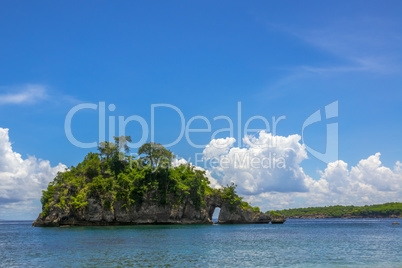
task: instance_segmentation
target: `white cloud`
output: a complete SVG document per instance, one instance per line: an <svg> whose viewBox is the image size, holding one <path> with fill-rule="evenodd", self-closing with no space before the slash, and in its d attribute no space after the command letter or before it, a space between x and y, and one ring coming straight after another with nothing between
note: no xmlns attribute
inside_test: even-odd
<svg viewBox="0 0 402 268"><path fill-rule="evenodd" d="M203 152L205 158L207 159L211 158L218 157L223 154L226 154L232 146L236 141L234 137L228 137L224 139L223 138L219 139L215 139L211 140L210 144L206 146L206 147Z"/></svg>
<svg viewBox="0 0 402 268"><path fill-rule="evenodd" d="M10 93L0 94L0 105L9 104L29 104L34 103L40 100L45 99L48 97L45 86L39 85L25 85L27 86L17 88L13 88L14 93Z"/></svg>
<svg viewBox="0 0 402 268"><path fill-rule="evenodd" d="M341 203L363 203L368 201L373 202L399 201L402 197L402 178L401 165L398 161L393 169L383 166L380 160L380 152L370 156L366 159L361 159L357 165L348 169L348 165L343 161L339 161L330 163L322 174L320 180L314 183L323 185L327 182L324 188L328 194L326 198L329 201Z"/></svg>
<svg viewBox="0 0 402 268"><path fill-rule="evenodd" d="M307 158L307 154L304 146L299 143L301 137L298 135L291 135L287 137L277 136L261 131L258 137L247 136L243 140L245 148L234 147L230 148L215 147L218 143L220 146L225 139L216 140L212 140L204 151L204 155L209 159L214 158L218 160L219 164L215 166L211 165L213 171L220 175L223 184L229 184L233 182L238 185L238 190L240 194L254 195L270 191L289 192L302 192L307 190L305 183L306 175L300 165L301 161ZM232 146L236 139L231 138L230 142L225 143Z"/></svg>
<svg viewBox="0 0 402 268"><path fill-rule="evenodd" d="M400 202L402 198L402 178L401 163L398 161L393 169L383 166L380 160L380 154L378 153L362 160L355 166L348 168L348 164L341 160L328 164L326 169L322 172L320 180L314 180L308 177L305 182L309 191L305 193L291 193L287 194L275 192L269 192L261 194L257 196L249 197L253 201L266 209L280 209L293 207L302 207L332 205L355 205L376 204L390 202Z"/></svg>
<svg viewBox="0 0 402 268"><path fill-rule="evenodd" d="M37 84L27 84L20 86L0 86L0 105L20 105L33 104L37 103L41 101L47 101L47 103L52 103L55 105L59 106L63 104L75 104L83 102L83 101L75 98L75 97L67 95L61 92L49 90L48 86Z"/></svg>
<svg viewBox="0 0 402 268"><path fill-rule="evenodd" d="M305 174L301 166L303 160L307 158L307 153L304 146L300 142L300 135L291 135L287 137L273 136L262 131L258 137L248 137L244 138L245 148L233 147L222 155L218 149L215 155L221 164L210 169L218 175L218 182L222 184L233 182L238 185L238 192L245 197L245 200L259 206L264 210L279 209L294 207L301 207L331 205L339 204L344 205L358 205L402 201L402 164L398 161L393 168L384 167L380 160L380 152L359 161L357 165L349 168L347 163L341 160L328 164L325 170L320 172L320 179L316 180ZM256 165L240 166L238 162L248 157L256 163L261 163L263 159L271 159L273 164L281 158L285 161L284 169L274 165L268 166ZM213 148L214 140L208 148L208 154L213 156Z"/></svg>
<svg viewBox="0 0 402 268"><path fill-rule="evenodd" d="M189 162L183 158L177 159L178 158L174 158L172 162L172 166L175 167L177 167L181 165L185 165Z"/></svg>
<svg viewBox="0 0 402 268"><path fill-rule="evenodd" d="M21 155L13 151L9 138L8 128L0 128L0 207L9 206L13 203L19 203L23 204L31 200L37 200L40 198L42 190L47 188L48 183L54 178L59 171L64 171L67 167L60 163L56 166L52 167L49 161L38 159L34 156L30 156L26 159L23 159Z"/></svg>

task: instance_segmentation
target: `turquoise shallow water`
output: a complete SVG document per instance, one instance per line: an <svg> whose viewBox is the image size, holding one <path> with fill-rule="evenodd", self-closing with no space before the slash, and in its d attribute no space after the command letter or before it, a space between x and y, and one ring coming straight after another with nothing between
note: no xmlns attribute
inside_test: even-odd
<svg viewBox="0 0 402 268"><path fill-rule="evenodd" d="M48 228L32 228L30 222L0 222L0 262L2 267L15 267L40 266L45 267L68 266L104 267L117 266L156 266L189 267L220 266L237 267L254 266L265 267L269 266L316 267L330 266L363 267L402 267L402 219L316 219L314 220L289 220L283 225L224 225L202 226L144 226L98 227ZM390 225L398 221L401 225Z"/></svg>

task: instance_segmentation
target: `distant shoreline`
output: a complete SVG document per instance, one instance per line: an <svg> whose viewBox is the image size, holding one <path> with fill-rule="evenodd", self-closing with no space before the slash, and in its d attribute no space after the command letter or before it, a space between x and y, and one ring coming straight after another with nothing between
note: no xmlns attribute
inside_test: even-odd
<svg viewBox="0 0 402 268"><path fill-rule="evenodd" d="M303 219L326 218L402 218L402 203L394 202L389 203L360 206L352 206L354 205L346 206L337 205L333 206L317 207L300 208L280 210L274 212L284 216L289 219Z"/></svg>
<svg viewBox="0 0 402 268"><path fill-rule="evenodd" d="M371 217L365 216L367 217L357 216L349 216L337 217L331 216L313 215L306 215L302 216L290 216L285 218L288 219L397 219L402 218L402 215L396 215L384 217L378 217L380 216L375 217Z"/></svg>

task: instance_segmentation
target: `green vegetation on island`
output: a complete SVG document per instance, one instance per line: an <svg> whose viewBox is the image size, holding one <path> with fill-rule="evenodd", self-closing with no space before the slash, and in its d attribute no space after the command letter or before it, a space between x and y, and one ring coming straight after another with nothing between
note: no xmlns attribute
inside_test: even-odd
<svg viewBox="0 0 402 268"><path fill-rule="evenodd" d="M217 195L229 204L230 211L234 211L239 207L246 209L252 208L253 212L259 212L259 207L253 208L237 195L234 184L218 189L213 189L204 171L200 170L189 164L173 167L172 162L174 155L160 144L152 143L146 143L139 148L138 153L140 157L133 159L129 154L127 143L132 139L128 136L115 137L114 143L108 142L102 142L98 148L99 153L89 153L82 162L64 172L60 172L43 193L41 200L43 207L41 217L46 217L49 213L50 209L57 208L61 210L76 211L87 209L89 198L94 198L101 201L101 205L104 209L113 211L116 201L123 208L135 207L139 209L144 201L151 202L160 205L179 205L190 199L196 210L199 210L206 205L205 200L206 195Z"/></svg>
<svg viewBox="0 0 402 268"><path fill-rule="evenodd" d="M302 208L279 210L275 212L289 218L330 218L353 217L365 218L390 217L402 217L402 203L392 202L393 203L378 204L374 205L356 206L341 206L341 205L321 207L314 207Z"/></svg>

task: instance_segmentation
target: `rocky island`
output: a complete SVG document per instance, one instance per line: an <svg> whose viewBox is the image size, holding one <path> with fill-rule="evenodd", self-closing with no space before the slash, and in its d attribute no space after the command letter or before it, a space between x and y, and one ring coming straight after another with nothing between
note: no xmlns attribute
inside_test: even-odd
<svg viewBox="0 0 402 268"><path fill-rule="evenodd" d="M282 223L286 220L283 216L260 212L259 208L251 206L236 194L236 188L234 184L218 189L210 188L210 183L204 171L188 164L172 166L173 154L160 144L148 143L140 147L138 153L141 157L133 159L128 155L129 149L126 142L131 141L129 136L116 138L114 143L104 142L98 147L99 153L89 153L82 162L66 171L58 174L43 193L41 200L42 204L42 211L32 225L36 227L125 225L150 224L212 224L212 218L215 208L220 207L218 224L237 224L268 223L273 219L273 223Z"/></svg>

